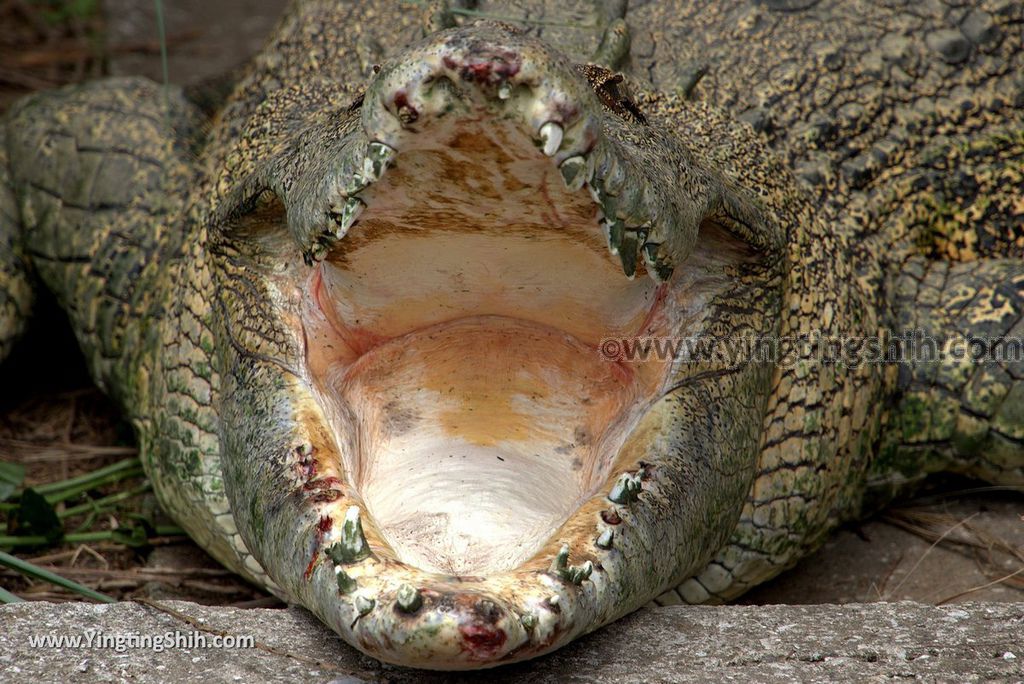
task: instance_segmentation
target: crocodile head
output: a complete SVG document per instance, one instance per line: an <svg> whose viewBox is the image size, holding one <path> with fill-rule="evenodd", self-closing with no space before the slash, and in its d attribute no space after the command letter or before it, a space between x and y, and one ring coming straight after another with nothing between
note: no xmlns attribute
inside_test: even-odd
<svg viewBox="0 0 1024 684"><path fill-rule="evenodd" d="M225 474L236 523L248 547L283 593L309 608L356 648L385 661L420 667L457 669L497 665L543 654L642 605L703 567L733 530L751 483L774 367L747 359L660 347L640 363L631 358L633 339L766 334L778 328L782 298L783 236L800 212L784 176L747 131L708 109L667 97L629 99L620 78L597 67L578 67L551 47L504 25L482 23L433 35L382 65L358 98L324 78L269 94L216 183L223 190L214 240ZM757 196L786 196L768 213Z"/></svg>

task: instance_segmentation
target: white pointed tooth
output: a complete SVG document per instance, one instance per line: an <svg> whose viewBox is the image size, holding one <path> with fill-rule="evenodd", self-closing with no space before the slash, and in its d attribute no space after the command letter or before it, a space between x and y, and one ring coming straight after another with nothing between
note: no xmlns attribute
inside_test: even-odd
<svg viewBox="0 0 1024 684"><path fill-rule="evenodd" d="M588 179L586 158L582 156L576 156L566 159L560 166L560 171L566 186L571 191L577 191L581 190Z"/></svg>
<svg viewBox="0 0 1024 684"><path fill-rule="evenodd" d="M347 198L357 194L367 187L370 181L364 177L360 171L350 175L347 181L342 186L341 191Z"/></svg>
<svg viewBox="0 0 1024 684"><path fill-rule="evenodd" d="M498 95L501 100L508 100L511 96L511 86L507 83L503 83L499 88Z"/></svg>
<svg viewBox="0 0 1024 684"><path fill-rule="evenodd" d="M332 213L332 217L336 223L336 227L334 235L336 239L340 239L344 237L363 211L365 204L357 197L353 197L348 199L341 209Z"/></svg>
<svg viewBox="0 0 1024 684"><path fill-rule="evenodd" d="M564 134L562 127L554 122L547 122L541 127L539 132L543 145L543 151L546 156L554 156L558 151L563 140Z"/></svg>
<svg viewBox="0 0 1024 684"><path fill-rule="evenodd" d="M394 159L397 153L394 149L387 145L378 141L374 141L368 145L361 169L361 176L368 182L373 182L380 179L383 174Z"/></svg>

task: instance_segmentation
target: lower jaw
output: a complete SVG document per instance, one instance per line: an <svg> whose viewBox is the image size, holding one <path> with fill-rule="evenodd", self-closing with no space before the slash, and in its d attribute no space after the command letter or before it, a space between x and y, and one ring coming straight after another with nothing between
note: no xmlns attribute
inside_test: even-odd
<svg viewBox="0 0 1024 684"><path fill-rule="evenodd" d="M244 379L245 393L228 392L224 414L239 427L224 459L232 477L231 503L241 532L257 560L292 599L308 607L350 644L379 659L406 666L451 669L487 667L538 656L639 606L706 559L733 527L739 510L728 502L741 500L749 484L742 476L748 459L717 459L717 452L751 454L749 443L725 444L701 386L681 386L669 394L641 377L652 371L637 365L634 376L602 358L594 349L556 330L524 321L490 317L467 317L378 344L353 363L310 367L311 379L254 368ZM505 557L491 550L471 560L477 576L453 575L431 545L420 562L400 544L394 525L383 529L379 499L406 501L421 510L460 474L457 468L440 478L426 467L385 496L372 493L392 481L373 469L390 458L393 480L402 483L401 452L393 447L404 431L471 443L470 461L490 510L506 511L480 527L510 529L520 512L550 504L539 488L548 476L525 485L518 470L501 485L499 456L525 455L527 445L562 445L580 424L614 425L598 436L576 482L559 470L577 489L549 512L548 522L521 536L523 549ZM446 395L489 401L519 409L515 396L530 396L526 404L569 417L544 431L533 418L501 425L502 444L481 438L473 402L452 407ZM348 538L352 514L360 523L358 554L335 554ZM255 397L283 395L290 397L254 421ZM642 480L642 492L632 497L616 496L620 482ZM330 341L305 318L305 339ZM424 388L432 390L433 403L409 398ZM687 459L699 444L710 453L707 459ZM593 572L581 580L570 572L590 566ZM516 500L492 492L528 491ZM764 413L756 403L749 407L751 421ZM416 488L418 480L433 477L435 485ZM438 385L453 373L458 385ZM461 497L449 496L445 505L457 506ZM527 439L515 426L530 425ZM502 379L499 368L517 370ZM739 438L757 431L739 430Z"/></svg>
<svg viewBox="0 0 1024 684"><path fill-rule="evenodd" d="M422 329L376 346L351 365L337 364L321 376L324 394L345 407L333 428L338 435L351 435L349 453L343 454L350 483L359 493L374 524L400 561L421 570L451 576L487 576L513 570L541 549L558 528L607 481L617 452L646 402L640 381L630 369L601 358L594 348L559 330L531 322L496 316L471 316Z"/></svg>

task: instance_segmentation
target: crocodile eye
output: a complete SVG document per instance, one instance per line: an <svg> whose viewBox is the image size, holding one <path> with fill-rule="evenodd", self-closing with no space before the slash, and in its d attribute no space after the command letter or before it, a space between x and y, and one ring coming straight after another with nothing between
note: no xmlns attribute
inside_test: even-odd
<svg viewBox="0 0 1024 684"><path fill-rule="evenodd" d="M637 106L630 95L622 74L594 64L579 64L574 68L587 79L604 105L609 109L623 118L647 126L647 119Z"/></svg>

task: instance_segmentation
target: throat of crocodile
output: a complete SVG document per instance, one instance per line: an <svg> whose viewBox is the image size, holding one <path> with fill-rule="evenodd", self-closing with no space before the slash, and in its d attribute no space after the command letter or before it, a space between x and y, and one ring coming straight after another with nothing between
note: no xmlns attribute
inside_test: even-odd
<svg viewBox="0 0 1024 684"><path fill-rule="evenodd" d="M665 327L661 302L665 286L648 277L626 278L617 259L609 254L594 203L586 193L569 193L554 166L512 128L478 126L434 137L400 153L393 169L367 192L362 217L309 281L305 320L310 370L332 420L348 478L361 497L376 526L402 562L450 575L484 575L512 569L533 555L586 499L606 482L619 447L665 377L666 364L622 364L603 358L598 349L603 339L656 334Z"/></svg>
<svg viewBox="0 0 1024 684"><path fill-rule="evenodd" d="M619 430L609 429L635 397L631 382L614 372L579 341L559 330L521 320L493 316L472 316L433 326L384 345L363 357L341 385L338 392L359 412L359 487L372 515L404 562L453 574L481 574L514 566L553 532L553 527L569 516L591 489L604 444L615 441Z"/></svg>

